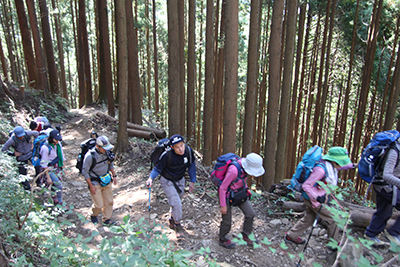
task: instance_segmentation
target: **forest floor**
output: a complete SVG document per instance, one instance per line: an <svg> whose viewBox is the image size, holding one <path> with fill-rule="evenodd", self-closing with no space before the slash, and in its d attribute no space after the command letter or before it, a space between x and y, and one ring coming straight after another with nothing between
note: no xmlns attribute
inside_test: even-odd
<svg viewBox="0 0 400 267"><path fill-rule="evenodd" d="M158 225L157 229L167 234L169 239L174 245L174 249L183 249L193 252L191 260L195 266L207 266L203 256L195 253L202 247L209 247L211 252L208 256L222 266L297 266L299 259L298 255L303 251L304 246L286 243L287 249L283 242L286 233L301 217L302 213L282 212L274 201L268 201L258 194L251 200L257 215L254 222L254 235L261 240L267 238L271 245L262 244L261 248L255 248L241 245L232 250L226 249L218 245L218 235L221 216L216 191L207 180L210 169L203 166L197 160L197 177L196 190L190 194L187 189L183 198L183 217L182 224L185 229L185 238L177 240L175 232L168 228L169 206L158 179L154 183L151 192L151 204L149 212L149 189L145 186L145 182L150 172L149 156L156 143L133 138L130 142L129 152L119 156L115 162L115 169L118 176L118 184L113 187L114 199L114 209L112 220L121 223L124 217L128 215L134 221L138 221L143 218L152 225ZM70 228L65 231L66 236L75 237L79 234L84 237L90 237L93 231L101 233L93 239L90 244L94 248L100 244L103 238L109 238L113 236L110 229L100 224L95 225L90 222L90 208L92 203L89 191L83 177L75 167L77 157L80 151L80 143L89 138L91 132L95 131L100 135L106 135L112 143L116 143L116 125L110 124L93 114L101 109L97 107L86 107L81 109L69 110L67 122L61 124L64 151L66 156L66 174L63 183L63 197L68 207L73 206L72 213L65 213L58 217L59 221L69 220L75 224L75 228ZM323 266L331 266L337 255L326 247L328 240L325 229L318 224L314 230L305 253L305 259L301 261L301 266L313 266L314 262ZM384 263L393 257L393 253L388 249L378 249L368 250L364 249L362 253L372 264L376 264L374 253L381 255ZM231 234L233 238L242 231L243 215L239 208L233 207L232 213L233 219ZM352 236L361 237L364 229L356 229L352 228ZM79 220L77 214L83 215L87 221ZM302 237L308 238L311 228ZM34 188L35 192L40 195L40 188ZM354 262L342 266L356 266ZM399 266L395 263L389 266ZM33 168L29 171L33 175ZM297 255L293 259L290 255Z"/></svg>

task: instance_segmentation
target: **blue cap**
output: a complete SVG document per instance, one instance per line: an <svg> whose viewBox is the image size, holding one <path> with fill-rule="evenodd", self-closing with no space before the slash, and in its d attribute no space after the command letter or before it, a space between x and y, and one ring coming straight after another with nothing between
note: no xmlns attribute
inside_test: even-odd
<svg viewBox="0 0 400 267"><path fill-rule="evenodd" d="M181 142L184 142L184 138L181 135L177 134L170 137L170 139L171 146L172 146Z"/></svg>
<svg viewBox="0 0 400 267"><path fill-rule="evenodd" d="M22 126L18 126L14 128L14 133L17 137L21 137L25 135L25 132Z"/></svg>

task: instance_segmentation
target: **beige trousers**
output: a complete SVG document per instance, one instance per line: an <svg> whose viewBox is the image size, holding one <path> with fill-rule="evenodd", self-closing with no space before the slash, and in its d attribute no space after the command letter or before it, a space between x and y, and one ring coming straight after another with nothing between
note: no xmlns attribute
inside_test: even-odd
<svg viewBox="0 0 400 267"><path fill-rule="evenodd" d="M103 215L102 219L102 223L111 218L113 211L113 202L112 181L110 184L104 187L102 187L99 185L95 185L96 189L96 193L94 194L91 193L91 197L93 202L92 207L92 215L90 216L98 216L101 211Z"/></svg>

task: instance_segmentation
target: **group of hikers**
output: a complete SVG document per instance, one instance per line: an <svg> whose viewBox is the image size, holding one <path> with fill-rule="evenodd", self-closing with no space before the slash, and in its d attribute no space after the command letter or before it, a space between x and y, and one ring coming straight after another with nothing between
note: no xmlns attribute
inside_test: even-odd
<svg viewBox="0 0 400 267"><path fill-rule="evenodd" d="M332 213L326 208L330 203L331 199L320 183L338 185L338 171L357 168L358 163L352 163L345 148L336 146L330 148L327 153L323 155L308 177L302 185L302 192L306 209L303 217L286 234L283 240L297 244L303 244L307 241L300 236L320 217L327 229L328 237L339 242L339 230ZM217 184L221 217L219 232L219 245L228 249L232 249L236 246L229 234L232 224L232 207L238 206L244 214L244 220L241 232L243 240L249 245L260 242L257 238L249 237L253 231L253 223L256 213L252 206L250 199L251 194L247 187L247 180L262 176L265 172L263 165L263 158L255 153L250 153L242 158L230 159L226 166L223 177ZM181 223L183 217L182 202L186 183L185 178L186 170L189 175L189 193L195 189L196 179L196 166L194 152L181 135L175 134L168 139L168 148L161 154L157 163L152 170L145 184L151 189L154 179L160 176L160 183L167 198L170 208L169 227L175 230L177 239L185 238L185 230ZM26 165L32 156L32 139L39 137L39 128L43 132L45 127L50 129L46 143L40 147L41 164L36 172L43 177L38 184L42 183L48 186L54 185L56 192L55 203L62 204L62 176L65 158L62 146L62 138L59 130L48 127L43 123L34 121L30 124L32 131L26 131L20 126L15 127L9 139L2 147L2 151L7 152L10 147L14 147L15 152L10 154L16 157L20 175L27 175ZM112 186L117 184L117 175L115 171L113 162L114 156L112 152L113 146L106 136L98 136L95 140L95 146L87 151L84 157L81 173L88 185L93 204L91 210L90 221L95 224L99 222L98 217L102 212L102 224L108 226L117 224L111 220L113 211L113 197ZM389 246L389 243L379 239L378 235L382 233L387 240L400 246L400 216L389 229L384 230L388 221L392 214L393 207L400 209L400 195L397 190L400 186L400 166L399 162L400 138L395 141L396 150L391 148L384 164L383 174L379 182L373 183L373 187L376 193L376 211L373 215L371 221L364 234L365 238L372 241L374 247L380 248ZM21 185L26 189L30 189L29 180L24 180Z"/></svg>

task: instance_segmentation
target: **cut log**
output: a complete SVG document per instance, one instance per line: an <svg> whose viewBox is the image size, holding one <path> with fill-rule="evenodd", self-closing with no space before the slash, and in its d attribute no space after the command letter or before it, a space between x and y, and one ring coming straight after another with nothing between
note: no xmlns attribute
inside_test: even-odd
<svg viewBox="0 0 400 267"><path fill-rule="evenodd" d="M165 130L158 129L144 126L137 124L132 123L127 121L127 125L128 129L135 130L142 132L149 132L153 133L154 138L150 138L153 140L154 139L162 139L166 137L166 133ZM118 120L102 112L97 111L95 115L107 121L118 124ZM128 130L128 135L131 136L140 137L142 136L133 135L129 135L129 131ZM149 134L145 134L146 136Z"/></svg>
<svg viewBox="0 0 400 267"><path fill-rule="evenodd" d="M148 140L153 140L157 138L153 132L143 131L131 129L128 128L127 130L128 136L133 137L137 137L142 138Z"/></svg>
<svg viewBox="0 0 400 267"><path fill-rule="evenodd" d="M350 218L352 221L351 227L352 226L363 228L366 228L370 223L373 214L376 210L372 208L368 207L364 207L360 205L351 204L343 205L343 206L349 209L350 214ZM292 210L297 212L301 212L305 210L306 205L302 202L286 201L281 204L281 209L286 211L288 210ZM400 213L394 210L391 218L387 224L387 228L393 225L396 219Z"/></svg>
<svg viewBox="0 0 400 267"><path fill-rule="evenodd" d="M166 138L166 132L163 130L152 128L136 124L129 122L127 122L127 127L130 128L137 130L145 131L149 131L154 133L157 138L160 139Z"/></svg>

